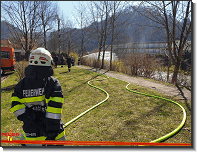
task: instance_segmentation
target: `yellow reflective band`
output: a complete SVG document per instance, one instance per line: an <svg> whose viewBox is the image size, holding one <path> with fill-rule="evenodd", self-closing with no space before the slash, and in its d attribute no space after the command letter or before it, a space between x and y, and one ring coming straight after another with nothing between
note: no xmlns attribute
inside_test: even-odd
<svg viewBox="0 0 197 152"><path fill-rule="evenodd" d="M27 103L39 101L43 101L45 99L45 95L42 96L34 97L25 98L21 99L23 103Z"/></svg>
<svg viewBox="0 0 197 152"><path fill-rule="evenodd" d="M43 136L37 137L27 137L25 136L25 132L24 131L22 132L24 137L25 137L26 140L44 140L48 137ZM65 135L65 130L59 134L55 139L56 140L60 139L61 138Z"/></svg>
<svg viewBox="0 0 197 152"><path fill-rule="evenodd" d="M62 108L58 108L50 107L48 105L46 112L56 113L61 114L62 112Z"/></svg>
<svg viewBox="0 0 197 152"><path fill-rule="evenodd" d="M45 140L47 138L45 136L42 136L38 137L25 137L26 140Z"/></svg>
<svg viewBox="0 0 197 152"><path fill-rule="evenodd" d="M56 140L60 139L61 138L65 135L65 130L59 134L55 139Z"/></svg>
<svg viewBox="0 0 197 152"><path fill-rule="evenodd" d="M26 107L24 104L20 104L16 105L10 109L12 113L13 112L14 112L18 110L22 109Z"/></svg>
<svg viewBox="0 0 197 152"><path fill-rule="evenodd" d="M26 140L44 140L48 137L43 136L37 137L27 137L25 136L25 132L24 131L22 132L24 137L25 137Z"/></svg>
<svg viewBox="0 0 197 152"><path fill-rule="evenodd" d="M49 104L47 103L51 100L49 99L45 99L47 104Z"/></svg>
<svg viewBox="0 0 197 152"><path fill-rule="evenodd" d="M50 100L53 101L60 103L63 103L64 99L60 97L50 97Z"/></svg>
<svg viewBox="0 0 197 152"><path fill-rule="evenodd" d="M16 96L13 96L11 99L11 101L16 101L21 102L21 99Z"/></svg>

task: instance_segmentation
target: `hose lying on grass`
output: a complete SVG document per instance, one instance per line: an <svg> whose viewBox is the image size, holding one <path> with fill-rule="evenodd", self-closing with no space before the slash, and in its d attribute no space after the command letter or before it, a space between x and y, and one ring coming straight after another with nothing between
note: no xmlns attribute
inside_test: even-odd
<svg viewBox="0 0 197 152"><path fill-rule="evenodd" d="M72 123L77 120L81 117L85 115L87 113L100 105L106 101L107 101L108 97L109 99L109 94L104 90L89 83L94 80L90 80L89 82L88 80L88 85L90 85L90 86L100 90L104 92L107 96L105 99L92 107L88 109L84 112L79 115L65 124L64 123L64 128L71 124ZM100 79L102 80L98 80L96 81L101 81L105 79ZM109 78L108 76L107 78Z"/></svg>
<svg viewBox="0 0 197 152"><path fill-rule="evenodd" d="M173 103L177 105L182 109L183 113L183 118L181 123L176 129L169 133L159 138L149 142L153 143L156 143L161 142L171 137L175 134L182 128L185 123L186 119L186 112L184 108L179 104L173 101L172 100L157 96L147 94L138 92L128 89L128 87L130 84L130 83L123 80L120 80L125 82L128 83L126 87L127 90L133 93L134 93L147 96L156 98L168 101ZM64 128L66 127L83 116L87 113L100 105L105 102L106 102L109 97L109 94L104 90L89 83L93 81L94 80L90 80L89 82L88 80L88 85L95 88L100 90L104 92L107 96L104 100L95 105L79 115L70 121L65 124L64 127ZM109 78L108 76L101 74L99 74L104 76L108 78L104 78L100 80L95 80L98 81L99 81ZM119 80L118 78L117 80Z"/></svg>
<svg viewBox="0 0 197 152"><path fill-rule="evenodd" d="M186 119L186 112L184 108L179 104L173 101L172 100L157 96L147 94L138 92L128 89L128 87L130 83L127 82L128 84L126 87L127 90L134 93L147 96L156 98L168 101L173 103L177 105L182 109L183 113L183 118L181 124L174 130L166 135L163 136L155 140L151 141L151 143L154 143L161 142L169 138L175 134L182 128L185 123Z"/></svg>

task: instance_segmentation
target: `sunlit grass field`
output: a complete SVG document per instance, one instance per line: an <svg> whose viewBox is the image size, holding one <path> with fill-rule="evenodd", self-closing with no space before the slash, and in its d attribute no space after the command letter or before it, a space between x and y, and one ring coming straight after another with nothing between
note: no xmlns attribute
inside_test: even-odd
<svg viewBox="0 0 197 152"><path fill-rule="evenodd" d="M99 74L73 66L70 73L65 65L62 69L59 65L58 68L54 69L54 77L60 81L64 96L64 100L62 118L64 124L71 120L80 114L106 98L106 94L100 90L89 86L87 82L93 80L91 84L100 88L108 92L109 96L108 100L69 125L65 128L66 134L66 140L71 141L112 141L135 142L150 142L167 134L177 128L180 124L183 118L183 114L181 108L170 102L129 92L126 88L127 83L113 78L107 78ZM11 104L11 96L14 90L13 85L17 84L16 77L16 73L12 74L1 85L1 89L10 86L8 90L1 90L1 132L5 133L9 133L11 129L15 133L21 133L23 123L17 120L14 115L10 110ZM172 137L164 141L167 143L191 143L191 112L187 108L184 101L176 99L146 88L130 84L128 88L140 92L164 97L172 100L182 105L185 109L187 113L187 118L186 123L181 130L181 131ZM21 146L14 144L2 144L2 146ZM13 137L14 141L20 138ZM4 135L1 139L7 139ZM104 79L100 81L96 81L96 80Z"/></svg>

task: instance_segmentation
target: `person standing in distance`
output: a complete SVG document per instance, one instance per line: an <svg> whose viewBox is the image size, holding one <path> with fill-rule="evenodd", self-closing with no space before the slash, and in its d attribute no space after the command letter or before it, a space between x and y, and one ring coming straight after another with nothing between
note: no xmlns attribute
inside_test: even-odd
<svg viewBox="0 0 197 152"><path fill-rule="evenodd" d="M53 60L55 64L55 68L57 68L58 56L56 54L53 59Z"/></svg>
<svg viewBox="0 0 197 152"><path fill-rule="evenodd" d="M71 57L69 55L67 59L68 70L70 73L71 69Z"/></svg>

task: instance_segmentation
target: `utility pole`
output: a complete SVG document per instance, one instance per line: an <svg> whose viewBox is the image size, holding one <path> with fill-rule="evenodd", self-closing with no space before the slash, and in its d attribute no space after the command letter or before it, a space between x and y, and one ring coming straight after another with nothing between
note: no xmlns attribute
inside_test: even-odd
<svg viewBox="0 0 197 152"><path fill-rule="evenodd" d="M59 35L58 42L59 54L59 56L61 52L60 47L60 20L58 15L54 16L57 18L58 22L58 37Z"/></svg>

